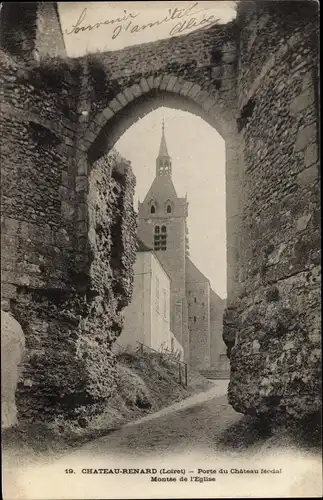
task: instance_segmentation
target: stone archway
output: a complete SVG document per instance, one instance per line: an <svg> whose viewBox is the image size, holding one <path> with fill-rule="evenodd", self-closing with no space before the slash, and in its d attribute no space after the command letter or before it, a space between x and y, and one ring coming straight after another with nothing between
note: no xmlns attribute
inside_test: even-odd
<svg viewBox="0 0 323 500"><path fill-rule="evenodd" d="M227 279L228 301L229 306L234 303L239 294L239 243L238 236L240 229L241 201L240 197L241 191L242 157L238 132L236 127L235 110L226 108L223 103L199 85L171 74L167 74L163 77L142 78L139 85L134 85L127 87L110 100L107 106L95 115L87 126L80 140L81 157L78 162L78 173L77 177L78 193L78 200L84 204L84 216L83 233L78 235L82 237L86 237L87 226L85 209L88 186L87 177L91 170L91 165L110 150L125 131L139 119L154 109L164 105L186 111L199 116L211 125L222 137L225 141L226 153L226 201L227 239Z"/></svg>
<svg viewBox="0 0 323 500"><path fill-rule="evenodd" d="M84 392L78 374L91 373L91 395L98 396L99 380L107 379L102 399L108 394L110 372L93 374L94 358L76 358L79 313L87 316L87 282L86 267L91 257L88 246L88 177L93 153L105 134L111 142L119 124L125 126L124 113L150 94L173 95L195 105L195 110L210 120L226 142L226 165L228 244L228 307L232 311L225 328L227 344L233 345L238 332L238 339L231 357L230 403L240 412L265 413L274 409L296 416L316 411L320 406L320 305L319 286L320 270L319 185L317 8L315 2L300 2L296 9L293 2L241 2L236 21L227 25L214 26L172 39L97 55L97 80L91 88L88 56L81 58L78 70L72 71L68 61L66 71L60 66L51 72L41 60L37 68L24 65L32 59L35 47L46 50L55 33L55 23L47 11L47 28L39 38L37 31L40 4L36 2L29 9L21 8L21 29L15 30L18 5L3 7L11 11L1 35L1 76L5 91L4 122L5 154L3 158L6 187L12 198L3 197L3 234L7 253L1 263L4 294L19 319L23 318L25 337L48 349L37 351L33 366L51 363L44 392L40 376L26 363L28 375L33 374L34 386L22 388L28 412L37 414L36 406L31 400L34 396L39 408L39 394L56 393L55 405L83 402ZM224 116L226 127L221 135L221 123L216 123L216 116ZM71 393L62 399L61 380ZM63 350L69 351L68 362L62 366ZM43 341L48 328L50 343ZM44 151L38 147L46 136ZM59 318L52 322L53 309ZM102 141L102 151L110 145ZM74 342L68 334L72 329L74 333ZM49 166L44 179L44 165ZM98 347L93 357L101 355ZM69 308L74 314L64 315ZM30 81L33 89L30 100Z"/></svg>
<svg viewBox="0 0 323 500"><path fill-rule="evenodd" d="M142 78L139 85L137 84L127 87L116 95L102 111L98 112L93 119L85 132L83 140L88 148L92 145L101 131L113 117L127 108L129 104L146 95L153 94L155 98L158 97L158 93L164 93L186 98L187 105L196 106L193 112L202 114L207 121L211 122L221 136L225 137L229 135L229 122L230 111L222 108L218 101L210 92L205 90L199 85L171 74L166 74L163 78L157 77Z"/></svg>

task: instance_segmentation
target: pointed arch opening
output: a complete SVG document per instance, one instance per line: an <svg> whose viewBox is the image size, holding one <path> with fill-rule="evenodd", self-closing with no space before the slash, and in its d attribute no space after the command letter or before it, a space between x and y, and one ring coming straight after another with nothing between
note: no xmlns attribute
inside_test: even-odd
<svg viewBox="0 0 323 500"><path fill-rule="evenodd" d="M116 111L112 111L114 106L112 103L97 116L91 130L85 134L89 171L99 158L105 155L115 147L122 136L134 124L159 108L166 108L177 111L186 112L199 118L215 129L225 142L226 150L226 195L230 197L230 204L227 203L227 263L228 293L238 293L237 281L238 259L239 255L236 236L239 217L239 200L240 184L238 175L240 159L239 142L237 138L234 115L226 112L225 107L212 96L200 88L195 96L169 91L165 89L150 89L137 96L128 97L121 105L123 99L119 98ZM169 236L170 230L161 218L174 213L174 203L168 203L169 195L159 202L158 211L156 203L150 205L147 217L154 215L150 220L150 241L145 239L153 250L160 252L160 256L167 258L168 252L164 254L169 248L169 242L173 246L172 240ZM171 217L172 221L177 218L177 210L182 210L185 216L186 199L183 195L179 204L176 201L176 214ZM190 147L197 147L203 135L189 142L181 149L186 151ZM201 241L211 230L212 222L209 217L203 216L200 221L208 221L209 226L201 237ZM176 310L171 312L171 329L176 315L183 315L177 305ZM134 141L132 146L145 150L150 144L146 141L142 148ZM195 168L202 179L204 168ZM185 247L185 229L181 232L183 239L183 247ZM182 131L182 127L178 127L178 134ZM152 225L153 221L158 221L158 225ZM127 158L124 150L120 153ZM173 176L175 163L173 158ZM185 251L185 258L190 258ZM218 158L215 152L214 161ZM195 88L191 84L187 88Z"/></svg>
<svg viewBox="0 0 323 500"><path fill-rule="evenodd" d="M151 198L148 204L148 210L149 214L155 215L157 211L158 205L157 201L153 198Z"/></svg>
<svg viewBox="0 0 323 500"><path fill-rule="evenodd" d="M238 135L236 121L231 102L228 107L220 98L208 93L199 86L171 75L166 75L172 82L171 90L144 83L134 91L127 89L116 95L109 105L100 112L95 118L84 137L90 169L96 160L111 151L124 132L141 119L153 111L165 106L171 109L185 111L203 119L207 123L213 127L225 141L226 157L226 191L227 247L227 282L228 304L235 301L240 292L239 285L239 241L237 237L240 225L241 185L240 176L242 175L241 160L243 156L240 152L241 141Z"/></svg>
<svg viewBox="0 0 323 500"><path fill-rule="evenodd" d="M235 115L225 110L225 103L221 103L213 96L199 86L185 80L181 80L174 77L179 88L177 92L156 88L150 88L145 92L140 91L140 95L130 97L132 91L127 89L115 99L94 118L93 125L83 134L87 145L88 157L91 164L111 150L124 133L128 129L139 120L151 112L161 107L166 107L188 112L201 118L213 127L225 141L236 131Z"/></svg>

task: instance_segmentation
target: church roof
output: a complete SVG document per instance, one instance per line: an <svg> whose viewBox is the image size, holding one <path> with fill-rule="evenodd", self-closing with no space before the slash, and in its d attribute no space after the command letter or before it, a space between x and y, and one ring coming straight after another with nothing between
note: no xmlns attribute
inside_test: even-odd
<svg viewBox="0 0 323 500"><path fill-rule="evenodd" d="M215 320L218 318L219 312L223 312L226 307L226 299L221 298L212 288L210 291L210 316L211 320Z"/></svg>
<svg viewBox="0 0 323 500"><path fill-rule="evenodd" d="M142 240L138 238L137 241L137 252L148 252L153 251L153 249L144 243Z"/></svg>
<svg viewBox="0 0 323 500"><path fill-rule="evenodd" d="M148 201L153 200L157 202L159 201L165 202L168 200L172 200L177 199L177 195L171 176L161 176L159 177L155 177L143 203L150 202Z"/></svg>
<svg viewBox="0 0 323 500"><path fill-rule="evenodd" d="M211 306L212 304L213 303L219 305L219 304L222 305L223 308L226 307L226 299L225 299L221 297L212 289L210 290Z"/></svg>
<svg viewBox="0 0 323 500"><path fill-rule="evenodd" d="M169 155L166 142L165 133L164 121L163 120L162 131L162 135L161 140L158 157L169 157Z"/></svg>
<svg viewBox="0 0 323 500"><path fill-rule="evenodd" d="M187 256L186 261L186 282L188 283L193 282L198 283L202 283L206 282L210 284L210 281L195 265Z"/></svg>

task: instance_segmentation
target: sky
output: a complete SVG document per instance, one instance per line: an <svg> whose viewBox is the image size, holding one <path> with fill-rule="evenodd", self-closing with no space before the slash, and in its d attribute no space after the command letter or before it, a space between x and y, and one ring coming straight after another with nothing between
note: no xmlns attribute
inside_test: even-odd
<svg viewBox="0 0 323 500"><path fill-rule="evenodd" d="M116 149L131 162L137 183L135 201L136 210L138 197L142 202L155 176L155 164L160 142L162 118L165 118L165 131L169 153L172 157L174 185L179 196L187 195L189 203L188 221L190 248L190 257L200 270L208 277L215 292L226 299L226 238L225 205L225 156L224 141L214 129L200 118L187 112L165 108L159 108L144 117L129 128L115 145ZM187 2L161 2L71 2L59 3L60 18L67 52L70 57L77 57L91 52L120 50L125 47L153 41L179 35L175 32L184 26L183 22L193 18L200 29L202 20L206 19L210 22L227 23L235 17L234 2L229 1ZM178 16L184 16L139 31L135 28L133 34L125 29L131 20L130 28ZM182 32L187 33L197 28L192 28ZM106 24L97 24L106 20Z"/></svg>
<svg viewBox="0 0 323 500"><path fill-rule="evenodd" d="M135 203L135 210L138 205L138 197L142 203L155 176L156 160L158 154L161 136L163 117L165 121L165 132L168 151L172 159L172 178L178 196L183 197L187 194L189 204L187 221L189 231L190 257L200 270L208 277L215 292L223 298L226 298L226 231L225 208L225 148L224 141L214 129L202 119L187 112L165 108L159 108L147 115L126 131L114 147L126 158L130 161L137 181Z"/></svg>
<svg viewBox="0 0 323 500"><path fill-rule="evenodd" d="M176 36L193 31L205 25L203 21L207 20L211 23L217 20L221 24L228 22L235 17L234 1L223 1L191 2L182 1L178 2L163 1L135 2L59 2L58 6L66 48L69 56L74 57L80 56L87 52L119 50L127 46L145 43L160 39L168 38L170 34ZM135 26L141 27L150 23L160 22L167 16L174 19L139 30ZM187 21L192 21L194 17L196 26L187 29ZM180 32L179 22L186 22L184 31ZM97 23L107 22L96 27ZM182 19L175 19L179 14ZM94 28L83 30L89 26ZM116 19L122 19L118 23ZM130 23L131 23L127 30L125 29Z"/></svg>

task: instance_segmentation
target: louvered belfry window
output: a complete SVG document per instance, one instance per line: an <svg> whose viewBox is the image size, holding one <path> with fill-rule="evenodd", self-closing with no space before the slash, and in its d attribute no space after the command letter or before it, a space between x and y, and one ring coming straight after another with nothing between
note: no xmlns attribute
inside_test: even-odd
<svg viewBox="0 0 323 500"><path fill-rule="evenodd" d="M160 246L162 251L166 251L167 249L167 229L165 225L161 226L161 237L160 235L161 241Z"/></svg>
<svg viewBox="0 0 323 500"><path fill-rule="evenodd" d="M161 250L162 251L166 251L167 249L167 230L166 226L162 225L164 226L155 226L154 233L154 250L157 251Z"/></svg>
<svg viewBox="0 0 323 500"><path fill-rule="evenodd" d="M161 244L160 235L160 228L159 226L155 226L154 235L154 250L158 251L159 249L160 251L160 242Z"/></svg>

